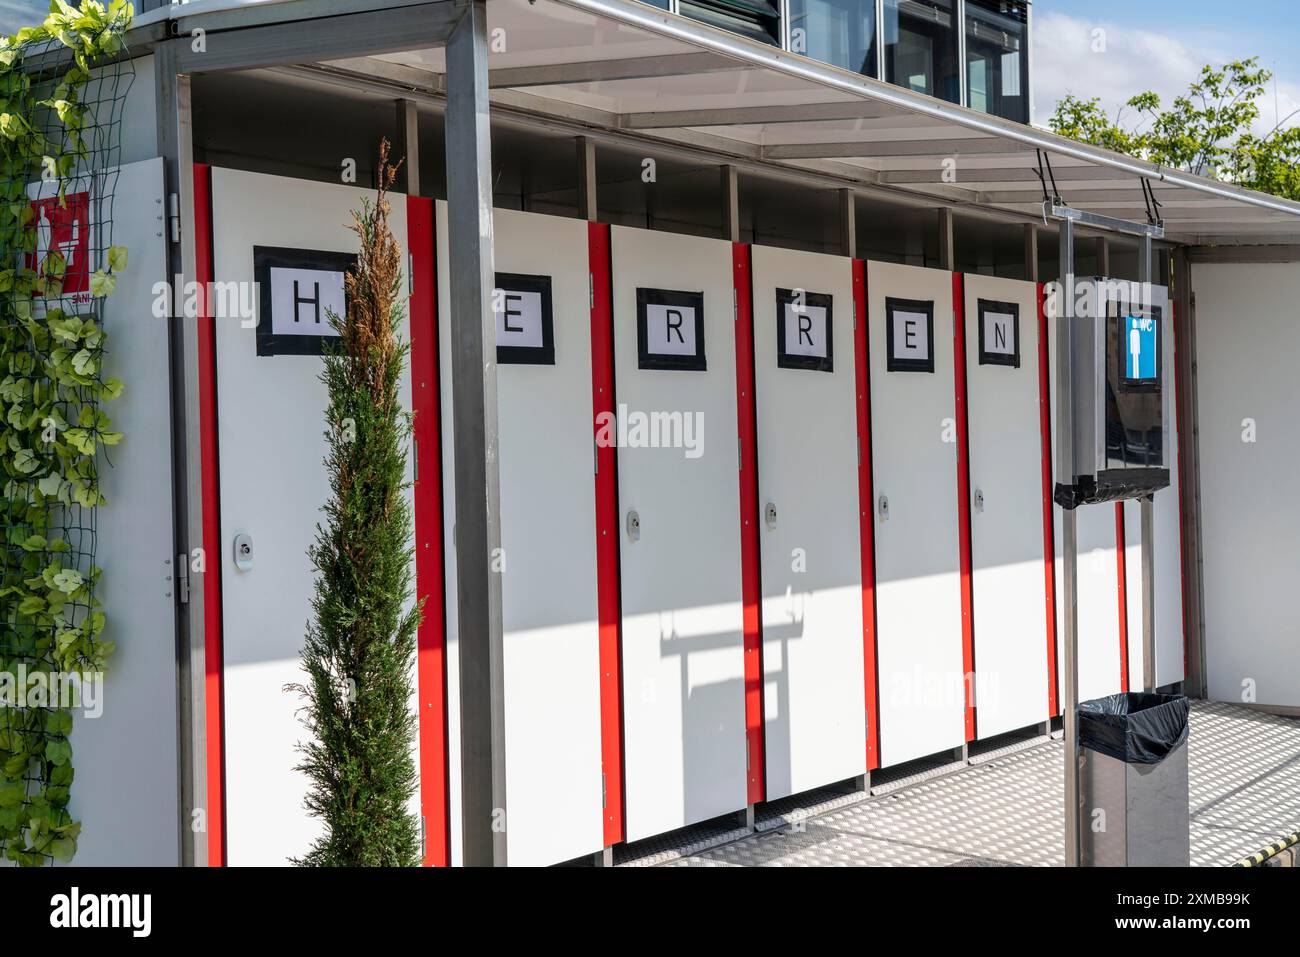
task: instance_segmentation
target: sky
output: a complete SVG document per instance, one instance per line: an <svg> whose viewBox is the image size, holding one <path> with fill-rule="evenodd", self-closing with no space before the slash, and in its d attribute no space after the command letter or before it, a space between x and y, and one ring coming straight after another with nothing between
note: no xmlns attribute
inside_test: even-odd
<svg viewBox="0 0 1300 957"><path fill-rule="evenodd" d="M1069 92L1081 98L1099 97L1112 118L1130 96L1149 89L1159 93L1165 102L1184 90L1206 63L1219 64L1258 55L1261 65L1275 72L1276 83L1260 103L1259 132L1266 132L1300 106L1300 4L1292 0L1033 0L1034 86L1035 123L1044 124L1058 100ZM1096 30L1104 30L1105 52L1093 52ZM1300 125L1300 113L1283 125Z"/></svg>

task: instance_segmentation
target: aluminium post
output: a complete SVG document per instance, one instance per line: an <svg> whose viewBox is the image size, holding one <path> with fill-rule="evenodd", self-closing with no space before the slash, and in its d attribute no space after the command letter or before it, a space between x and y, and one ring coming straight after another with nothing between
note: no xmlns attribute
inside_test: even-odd
<svg viewBox="0 0 1300 957"><path fill-rule="evenodd" d="M1145 691L1154 691L1157 685L1156 676L1154 573L1154 493L1147 493L1140 498L1142 622L1143 686ZM1139 278L1141 293L1145 305L1153 305L1152 287L1153 275L1153 241L1151 235L1143 235L1139 241ZM1158 357L1162 363L1163 358L1158 351ZM1162 454L1167 455L1167 450L1162 449ZM1162 421L1162 429L1168 425Z"/></svg>
<svg viewBox="0 0 1300 957"><path fill-rule="evenodd" d="M1080 858L1079 824L1080 820L1079 758L1077 718L1078 682L1077 509L1062 508L1062 607L1064 674L1065 802L1065 862L1067 866L1078 866ZM1060 289L1058 293L1056 333L1057 337L1057 435L1056 480L1060 483L1073 484L1076 471L1074 456L1075 410L1073 374L1074 330L1074 222L1067 218L1060 221Z"/></svg>
<svg viewBox="0 0 1300 957"><path fill-rule="evenodd" d="M463 857L466 866L506 865L506 821L502 602L500 575L500 507L495 327L491 304L494 279L486 0L467 0L447 42L446 148L448 197L455 510L454 536L457 566Z"/></svg>

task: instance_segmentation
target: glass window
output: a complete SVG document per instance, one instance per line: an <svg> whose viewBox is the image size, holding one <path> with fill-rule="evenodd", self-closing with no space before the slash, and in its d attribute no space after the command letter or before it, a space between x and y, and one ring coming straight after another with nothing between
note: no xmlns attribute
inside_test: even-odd
<svg viewBox="0 0 1300 957"><path fill-rule="evenodd" d="M877 76L876 60L877 56L875 12L875 0L790 0L790 51L873 77Z"/></svg>
<svg viewBox="0 0 1300 957"><path fill-rule="evenodd" d="M678 10L681 15L766 43L779 45L780 25L780 13L777 0L680 0Z"/></svg>
<svg viewBox="0 0 1300 957"><path fill-rule="evenodd" d="M1029 122L1028 92L1027 3L1022 0L966 0L966 52L969 101L970 108L1026 123Z"/></svg>
<svg viewBox="0 0 1300 957"><path fill-rule="evenodd" d="M958 71L957 42L958 36L954 27L956 0L884 0L885 80L919 92L954 102L960 102L960 75Z"/></svg>

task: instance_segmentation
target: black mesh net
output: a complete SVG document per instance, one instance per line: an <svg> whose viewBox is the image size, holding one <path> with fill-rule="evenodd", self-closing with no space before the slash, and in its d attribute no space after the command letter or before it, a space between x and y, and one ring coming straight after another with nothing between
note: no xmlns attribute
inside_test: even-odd
<svg viewBox="0 0 1300 957"><path fill-rule="evenodd" d="M68 810L73 771L68 737L84 680L97 680L112 647L96 598L96 508L101 502L98 469L119 437L100 405L121 389L100 373L106 342L102 307L125 263L125 251L113 245L115 191L121 160L121 119L135 69L123 50L108 57L101 38L29 39L0 49L12 58L0 80L7 115L1 120L0 241L5 249L0 279L0 529L0 852L18 864L33 865L71 858L79 829ZM121 36L126 17L107 28Z"/></svg>

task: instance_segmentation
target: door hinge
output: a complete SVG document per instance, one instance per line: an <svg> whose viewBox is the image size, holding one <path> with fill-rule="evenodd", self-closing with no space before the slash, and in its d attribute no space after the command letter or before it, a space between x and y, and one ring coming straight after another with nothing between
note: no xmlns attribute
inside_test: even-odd
<svg viewBox="0 0 1300 957"><path fill-rule="evenodd" d="M419 482L419 461L418 440L412 438L412 462L413 482Z"/></svg>
<svg viewBox="0 0 1300 957"><path fill-rule="evenodd" d="M599 473L599 446L597 438L593 435L593 474L598 475Z"/></svg>
<svg viewBox="0 0 1300 957"><path fill-rule="evenodd" d="M733 322L738 322L738 297L736 289L733 286Z"/></svg>
<svg viewBox="0 0 1300 957"><path fill-rule="evenodd" d="M177 556L175 571L176 593L181 604L188 604L190 595L189 566L187 555L181 554Z"/></svg>
<svg viewBox="0 0 1300 957"><path fill-rule="evenodd" d="M589 309L594 311L594 275L589 271Z"/></svg>
<svg viewBox="0 0 1300 957"><path fill-rule="evenodd" d="M169 193L169 225L171 241L174 243L179 243L181 239L180 218L180 206L178 193Z"/></svg>
<svg viewBox="0 0 1300 957"><path fill-rule="evenodd" d="M606 775L602 770L602 809L607 808L607 798Z"/></svg>
<svg viewBox="0 0 1300 957"><path fill-rule="evenodd" d="M414 257L413 253L408 253L407 279L408 295L414 295Z"/></svg>
<svg viewBox="0 0 1300 957"><path fill-rule="evenodd" d="M747 733L745 741L746 767L746 772L748 773L751 767L750 753L751 743Z"/></svg>
<svg viewBox="0 0 1300 957"><path fill-rule="evenodd" d="M421 814L420 823L420 857L422 861L427 857L427 851L426 834L427 832L426 817Z"/></svg>

